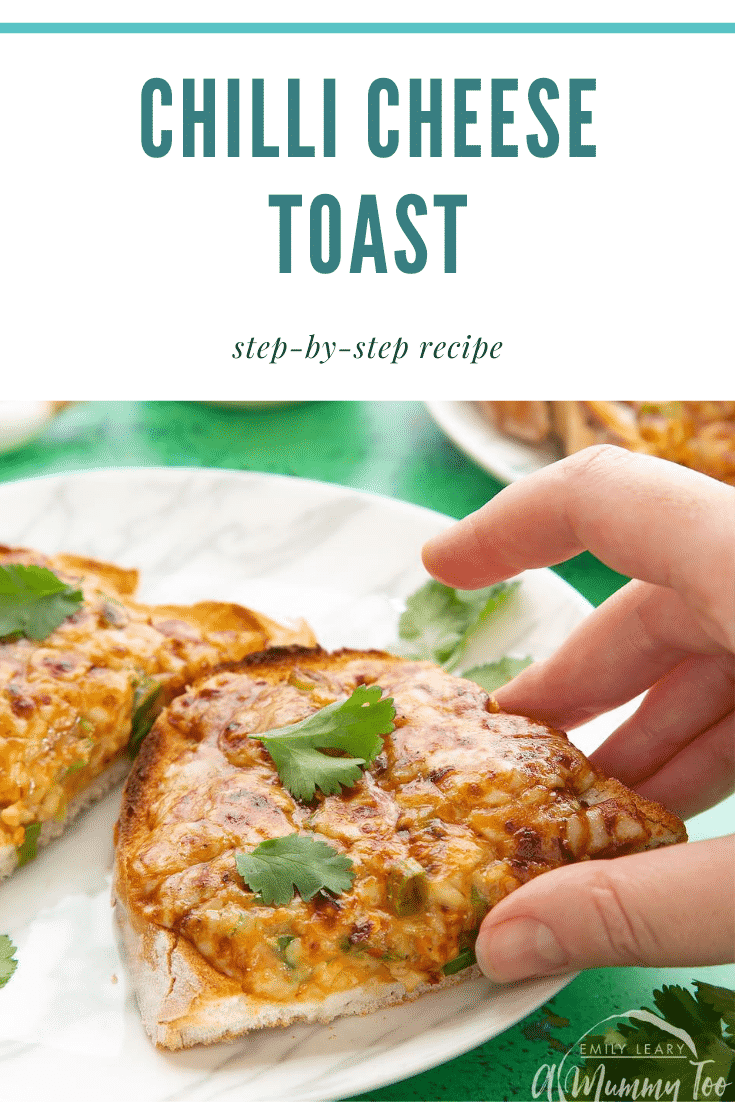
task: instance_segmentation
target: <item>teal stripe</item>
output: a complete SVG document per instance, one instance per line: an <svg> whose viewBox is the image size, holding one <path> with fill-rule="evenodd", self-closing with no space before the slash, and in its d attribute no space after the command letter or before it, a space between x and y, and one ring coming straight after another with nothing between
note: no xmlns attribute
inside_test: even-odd
<svg viewBox="0 0 735 1102"><path fill-rule="evenodd" d="M0 33L37 34L43 33L64 34L126 34L130 33L153 34L407 34L413 33L428 34L718 34L735 32L735 23L412 23L152 23L0 23Z"/></svg>

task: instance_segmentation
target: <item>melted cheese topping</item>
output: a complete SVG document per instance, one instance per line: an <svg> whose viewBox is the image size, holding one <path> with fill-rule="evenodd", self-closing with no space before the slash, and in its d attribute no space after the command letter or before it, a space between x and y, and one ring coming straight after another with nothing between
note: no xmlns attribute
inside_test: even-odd
<svg viewBox="0 0 735 1102"><path fill-rule="evenodd" d="M59 563L33 552L4 552L1 561L48 566L64 581L83 588L84 604L41 643L24 638L0 644L0 848L23 844L26 824L64 818L67 804L92 782L126 746L130 735L136 688L149 678L162 687L162 701L184 688L187 682L227 660L236 660L267 643L265 631L206 630L197 624L195 614L187 621L169 616L170 610L137 605L116 589L113 580L90 573L81 578L59 567ZM234 606L220 606L224 613Z"/></svg>
<svg viewBox="0 0 735 1102"><path fill-rule="evenodd" d="M296 667L220 673L176 700L157 724L150 762L139 765L121 821L119 888L135 921L158 924L187 939L216 970L233 979L251 996L270 1001L312 1000L376 980L399 980L409 991L422 982L439 982L445 965L470 944L486 911L522 882L550 868L581 858L643 847L657 829L637 807L634 798L609 800L598 809L603 835L596 837L588 806L605 798L592 787L601 779L564 735L526 719L498 713L493 701L473 683L450 676L430 664L362 656L329 665L328 657L299 660ZM378 683L395 702L397 727L360 781L337 797L318 794L311 806L298 803L282 786L269 754L251 735L296 722L362 684ZM235 853L294 832L315 831L352 860L356 875L352 888L335 899L319 895L307 904L297 894L288 906L266 906L245 886L236 869ZM396 885L417 871L420 890L404 907L396 905Z"/></svg>

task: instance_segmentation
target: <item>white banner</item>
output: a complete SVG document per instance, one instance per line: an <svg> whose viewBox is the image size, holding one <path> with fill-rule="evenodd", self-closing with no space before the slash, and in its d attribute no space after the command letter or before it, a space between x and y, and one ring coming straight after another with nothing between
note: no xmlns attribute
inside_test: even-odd
<svg viewBox="0 0 735 1102"><path fill-rule="evenodd" d="M485 34L0 33L0 87L5 110L2 249L3 321L0 337L4 393L10 397L165 397L217 399L563 397L721 397L727 365L732 369L732 34ZM441 82L441 155L431 156L430 127L423 124L420 155L411 155L411 80L420 81L421 108L430 107L431 81ZM369 88L379 78L392 83L376 95L382 109L373 145L399 141L391 157L370 152ZM208 123L185 123L186 96L193 93L193 111L204 109L205 83L214 110ZM289 82L299 81L298 135L288 127ZM333 82L334 134L325 136L325 81ZM261 119L256 145L279 150L277 156L253 156L252 118ZM148 152L170 130L171 148L163 157ZM292 224L290 263L283 249L286 217ZM559 144L552 156L533 155L554 137ZM314 147L314 156L288 156L290 147ZM233 117L234 81L238 81L239 126ZM456 219L456 258L446 231ZM466 145L480 147L480 156L456 155ZM569 155L581 145L596 155Z"/></svg>

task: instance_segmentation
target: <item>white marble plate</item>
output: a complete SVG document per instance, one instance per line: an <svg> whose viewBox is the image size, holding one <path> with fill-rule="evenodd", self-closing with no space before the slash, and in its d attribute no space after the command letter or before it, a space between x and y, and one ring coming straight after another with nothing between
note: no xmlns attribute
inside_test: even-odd
<svg viewBox="0 0 735 1102"><path fill-rule="evenodd" d="M69 1102L205 1102L338 1099L405 1077L452 1058L503 1031L550 998L567 980L557 978L498 989L479 979L373 1016L343 1019L330 1026L265 1030L239 1042L168 1055L153 1049L145 1036L113 935L109 899L111 839L120 793L115 791L78 820L31 864L0 886L0 931L9 933L18 947L19 970L0 994L0 1092L9 1100ZM446 517L409 505L331 485L267 475L210 470L111 468L0 485L0 541L50 551L69 550L141 568L141 597L162 602L215 598L240 600L278 618L307 617L325 646L384 646L393 640L403 598L426 579L418 560L422 542L450 522ZM533 571L467 659L529 653L540 658L555 648L589 609L585 600L551 571ZM601 740L593 729L577 740L587 749Z"/></svg>
<svg viewBox="0 0 735 1102"><path fill-rule="evenodd" d="M453 442L482 468L503 483L511 483L561 458L563 453L559 445L547 442L532 445L509 437L494 427L482 413L477 403L472 401L433 401L426 403L427 410L438 425Z"/></svg>

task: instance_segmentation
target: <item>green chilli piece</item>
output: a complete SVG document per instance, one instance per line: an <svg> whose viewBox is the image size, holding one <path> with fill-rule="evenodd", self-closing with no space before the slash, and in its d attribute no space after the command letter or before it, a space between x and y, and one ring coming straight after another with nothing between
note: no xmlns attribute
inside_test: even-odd
<svg viewBox="0 0 735 1102"><path fill-rule="evenodd" d="M101 615L103 620L109 627L118 628L125 627L128 621L124 611L124 607L121 602L115 601L107 595L102 595L106 597L103 602Z"/></svg>
<svg viewBox="0 0 735 1102"><path fill-rule="evenodd" d="M425 871L419 863L411 857L396 864L389 871L387 882L387 898L392 909L398 917L405 917L417 914L425 910L427 901L427 880Z"/></svg>
<svg viewBox="0 0 735 1102"><path fill-rule="evenodd" d="M444 975L452 975L477 963L474 948L480 928L479 921L477 926L460 937L458 955L443 966ZM475 891L473 887L473 906L477 910L479 905L475 900ZM484 898L477 891L476 895L485 903Z"/></svg>
<svg viewBox="0 0 735 1102"><path fill-rule="evenodd" d="M94 747L94 741L89 735L80 741L80 749L83 745L87 750L88 756L69 765L63 772L60 779L62 779L79 771L89 765L91 758L91 753ZM77 718L76 724L86 731L94 731L94 726L89 720L82 716Z"/></svg>
<svg viewBox="0 0 735 1102"><path fill-rule="evenodd" d="M34 822L27 825L25 829L24 842L17 848L18 862L18 867L22 867L36 858L37 854L39 836L41 831L41 822Z"/></svg>
<svg viewBox="0 0 735 1102"><path fill-rule="evenodd" d="M163 706L162 695L162 684L149 677L145 677L135 686L133 701L133 713L128 750L131 757L136 756L145 737L150 730Z"/></svg>
<svg viewBox="0 0 735 1102"><path fill-rule="evenodd" d="M297 962L290 947L296 939L294 935L282 935L277 938L276 943L277 947L275 950L275 954L289 970L294 970L297 966Z"/></svg>
<svg viewBox="0 0 735 1102"><path fill-rule="evenodd" d="M471 904L477 918L479 924L490 910L490 906L487 900L473 884L471 890Z"/></svg>
<svg viewBox="0 0 735 1102"><path fill-rule="evenodd" d="M67 777L75 773L80 771L89 764L89 759L85 760L81 760L73 763L63 772L63 777Z"/></svg>
<svg viewBox="0 0 735 1102"><path fill-rule="evenodd" d="M292 671L288 679L287 684L303 692L313 692L316 687L316 682L307 680L300 678Z"/></svg>
<svg viewBox="0 0 735 1102"><path fill-rule="evenodd" d="M466 948L459 953L457 957L445 964L442 970L445 975L453 975L475 964L476 962L476 956L473 948Z"/></svg>

